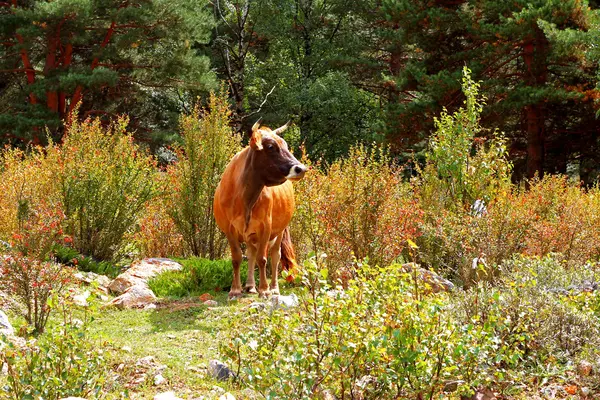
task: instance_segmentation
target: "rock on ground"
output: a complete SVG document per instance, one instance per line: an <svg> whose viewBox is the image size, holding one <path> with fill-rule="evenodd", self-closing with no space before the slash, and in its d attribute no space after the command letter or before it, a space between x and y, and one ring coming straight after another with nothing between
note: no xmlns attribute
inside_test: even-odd
<svg viewBox="0 0 600 400"><path fill-rule="evenodd" d="M141 285L136 285L129 288L121 295L112 300L108 305L113 305L117 307L122 309L127 308L132 308L143 307L156 301L156 297L150 288L146 285L139 284Z"/></svg>
<svg viewBox="0 0 600 400"><path fill-rule="evenodd" d="M407 273L416 274L416 279L426 284L430 287L423 291L426 293L436 293L444 291L448 292L454 290L454 284L451 282L443 278L434 272L420 267L414 263L406 263L401 266L402 270Z"/></svg>
<svg viewBox="0 0 600 400"><path fill-rule="evenodd" d="M130 287L138 285L147 285L148 280L165 271L177 271L182 269L181 264L167 258L146 258L132 264L129 269L113 280L108 286L109 290L116 294L122 294Z"/></svg>
<svg viewBox="0 0 600 400"><path fill-rule="evenodd" d="M154 396L154 400L183 400L175 395L175 393L171 391L167 392L160 393Z"/></svg>
<svg viewBox="0 0 600 400"><path fill-rule="evenodd" d="M14 333L14 329L10 323L8 319L8 317L1 309L0 311L0 334L11 335L15 334Z"/></svg>
<svg viewBox="0 0 600 400"><path fill-rule="evenodd" d="M225 381L235 377L235 374L223 363L217 360L210 360L208 366L208 371L210 376L217 380L221 381Z"/></svg>
<svg viewBox="0 0 600 400"><path fill-rule="evenodd" d="M293 293L288 296L278 295L273 295L271 298L273 308L278 308L287 309L295 307L299 304L297 296Z"/></svg>

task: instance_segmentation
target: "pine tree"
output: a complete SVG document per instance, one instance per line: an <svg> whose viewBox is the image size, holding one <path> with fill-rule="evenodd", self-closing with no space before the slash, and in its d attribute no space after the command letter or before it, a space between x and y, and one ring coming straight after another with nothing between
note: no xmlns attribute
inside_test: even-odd
<svg viewBox="0 0 600 400"><path fill-rule="evenodd" d="M39 143L45 140L47 127L56 141L61 138L63 122L80 101L80 115L111 115L124 112L131 113L133 122L148 130L165 118L159 103L155 108L157 114L149 122L135 116L148 116L148 104L142 104L169 91L176 96L181 89L204 89L214 83L207 58L199 56L193 48L194 44L208 41L212 22L208 9L192 0L10 0L0 2L0 81L7 85L0 98L0 130L6 143Z"/></svg>
<svg viewBox="0 0 600 400"><path fill-rule="evenodd" d="M432 130L432 119L445 107L452 111L463 101L459 86L461 69L466 65L473 71L475 80L482 80L482 91L488 99L482 122L486 127L503 129L512 141L511 151L516 160L517 171L529 177L552 170L566 171L566 164L575 157L586 157L586 145L597 149L599 123L594 119L594 101L597 97L594 74L597 65L587 57L593 42L594 26L598 13L584 0L519 0L506 2L491 0L415 0L379 1L373 0L357 11L355 17L357 31L363 32L355 43L357 56L351 66L354 81L359 85L364 85L385 98L387 136L397 150L418 150Z"/></svg>

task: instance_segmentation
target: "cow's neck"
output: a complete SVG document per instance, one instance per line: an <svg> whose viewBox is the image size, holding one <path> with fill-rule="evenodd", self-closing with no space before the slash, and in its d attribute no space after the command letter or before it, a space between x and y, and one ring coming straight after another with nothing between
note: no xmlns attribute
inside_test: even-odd
<svg viewBox="0 0 600 400"><path fill-rule="evenodd" d="M258 199L265 185L262 179L257 172L257 171L252 165L252 156L250 153L247 159L242 178L244 183L243 199L245 207L245 220L246 228L248 227L252 213L252 210Z"/></svg>

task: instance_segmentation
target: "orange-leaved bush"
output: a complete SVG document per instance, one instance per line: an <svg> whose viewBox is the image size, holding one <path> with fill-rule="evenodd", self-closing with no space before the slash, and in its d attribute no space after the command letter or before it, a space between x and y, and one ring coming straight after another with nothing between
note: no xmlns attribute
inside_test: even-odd
<svg viewBox="0 0 600 400"><path fill-rule="evenodd" d="M2 182L2 189L0 193L0 240L9 241L13 233L21 230L22 226L28 215L42 206L46 208L52 208L56 210L62 210L61 202L60 187L57 183L59 166L48 159L42 148L34 148L27 152L20 150L6 148L0 155L0 182Z"/></svg>
<svg viewBox="0 0 600 400"><path fill-rule="evenodd" d="M313 168L302 181L296 184L297 213L293 220L292 237L300 243L300 249L311 250L318 254L324 253L331 278L346 281L352 276L357 265L356 260L368 259L372 265L387 265L402 255L408 239L413 240L420 235L419 227L423 214L409 184L402 182L401 171L392 162L385 148L376 146L371 149L359 144L351 149L347 158L336 161L327 168Z"/></svg>
<svg viewBox="0 0 600 400"><path fill-rule="evenodd" d="M531 181L529 189L514 186L500 192L481 214L469 209L455 210L442 210L430 216L423 228L424 236L420 238L420 256L423 262L444 271L447 275L456 276L468 285L474 281L494 279L498 272L496 266L518 254L543 257L551 253L558 253L568 266L575 267L600 259L600 192L598 188L585 189L568 182L567 177L547 175L543 179Z"/></svg>

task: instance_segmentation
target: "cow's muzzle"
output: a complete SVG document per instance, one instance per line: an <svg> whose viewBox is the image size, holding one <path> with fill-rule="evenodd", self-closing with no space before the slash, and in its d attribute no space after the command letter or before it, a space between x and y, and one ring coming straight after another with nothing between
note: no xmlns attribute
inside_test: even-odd
<svg viewBox="0 0 600 400"><path fill-rule="evenodd" d="M286 175L286 179L292 180L294 181L302 179L304 175L308 169L305 165L301 164L296 164L291 167L287 176Z"/></svg>

